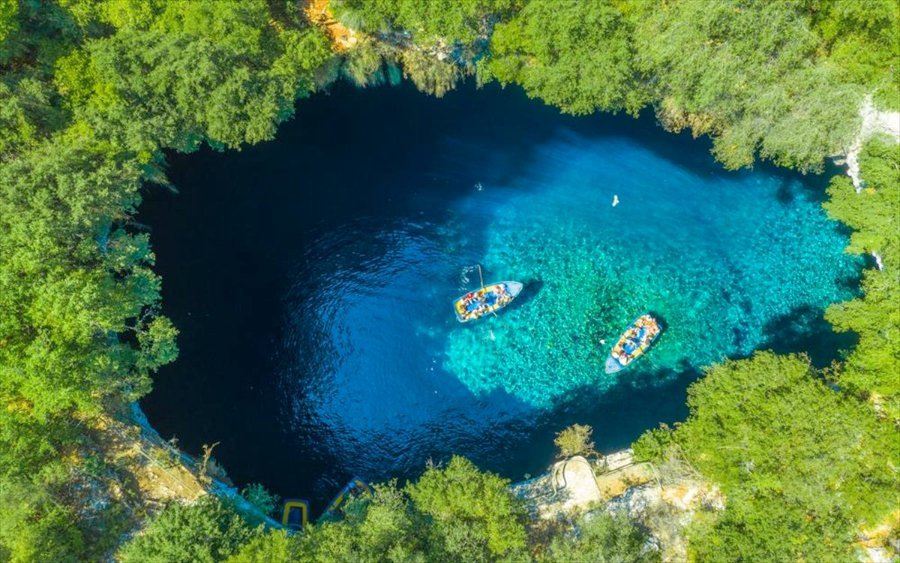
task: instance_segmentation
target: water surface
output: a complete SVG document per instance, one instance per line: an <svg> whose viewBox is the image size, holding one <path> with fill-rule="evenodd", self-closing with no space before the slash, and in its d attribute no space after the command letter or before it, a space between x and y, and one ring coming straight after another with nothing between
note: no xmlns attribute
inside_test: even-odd
<svg viewBox="0 0 900 563"><path fill-rule="evenodd" d="M143 207L164 280L164 307L182 331L180 360L162 370L143 406L163 436L175 435L189 452L218 440L217 455L237 482L261 481L282 495L311 497L319 507L353 473L372 480L419 475L428 459L439 461L456 452L513 479L542 470L552 458L552 433L573 422L592 423L600 449L625 447L646 428L685 417L685 389L703 366L760 349L809 350L817 363L828 363L847 342L831 334L821 312L830 303L852 297L860 263L841 252L847 241L838 224L828 221L820 207L824 177L807 178L764 167L736 173L724 172L708 154L708 144L662 132L650 116L567 118L514 90L463 88L440 101L420 95L408 87L361 90L339 86L300 104L297 119L283 126L277 141L226 154L207 151L171 159L170 175L180 194L152 194ZM455 321L450 302L479 283L476 265L481 263L487 282L508 279L526 282L522 296L503 314L463 326ZM668 327L650 353L627 370L609 377L603 373L604 357L622 328L644 310L658 315Z"/></svg>

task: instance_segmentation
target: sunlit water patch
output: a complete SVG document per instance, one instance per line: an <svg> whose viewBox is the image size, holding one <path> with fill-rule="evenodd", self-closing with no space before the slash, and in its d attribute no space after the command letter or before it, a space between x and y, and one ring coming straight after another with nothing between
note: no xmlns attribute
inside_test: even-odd
<svg viewBox="0 0 900 563"><path fill-rule="evenodd" d="M652 372L663 378L730 357L746 355L768 343L772 326L802 310L817 309L852 296L851 284L860 264L842 252L846 240L798 178L759 173L701 174L659 158L651 150L621 138L588 139L570 134L542 145L520 175L466 198L456 210L464 222L484 223L483 264L491 279L513 279L529 281L522 303L500 316L448 332L444 367L477 394L502 389L533 405L545 408L569 391L587 386L606 387L637 372ZM604 375L603 362L624 326L645 310L663 319L666 330L651 352L625 372Z"/></svg>
<svg viewBox="0 0 900 563"><path fill-rule="evenodd" d="M441 462L454 452L513 479L542 470L553 457L552 433L574 422L593 424L599 449L624 448L645 429L685 417L685 389L704 365L765 347L785 351L811 350L817 360L826 364L846 342L835 340L822 317L824 306L852 296L860 263L842 252L847 239L820 208L823 178L778 173L768 168L728 174L709 157L705 143L661 132L651 117L567 118L513 90L465 88L437 101L407 87L363 91L341 86L301 103L296 120L283 126L277 141L224 155L208 151L173 159L169 174L180 193L150 192L140 221L149 224L163 286L165 311L180 329L180 358L156 376L154 392L142 402L153 425L192 454L217 441L216 455L237 483L262 482L282 495L310 498L318 510L354 473L371 480L418 476L429 458ZM603 374L604 357L624 326L644 310L660 316L667 328L649 354L615 377ZM479 284L476 264L483 264L486 281L519 280L528 284L520 297L499 315L463 325L455 320L451 302Z"/></svg>

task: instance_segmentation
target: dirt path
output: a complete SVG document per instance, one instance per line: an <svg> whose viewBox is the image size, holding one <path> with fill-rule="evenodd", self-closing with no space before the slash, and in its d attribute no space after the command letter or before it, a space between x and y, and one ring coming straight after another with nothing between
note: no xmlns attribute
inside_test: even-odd
<svg viewBox="0 0 900 563"><path fill-rule="evenodd" d="M340 52L344 52L354 47L358 42L358 38L356 32L340 23L334 16L330 9L329 0L307 0L304 12L311 23L324 28L328 34L333 44L335 51Z"/></svg>

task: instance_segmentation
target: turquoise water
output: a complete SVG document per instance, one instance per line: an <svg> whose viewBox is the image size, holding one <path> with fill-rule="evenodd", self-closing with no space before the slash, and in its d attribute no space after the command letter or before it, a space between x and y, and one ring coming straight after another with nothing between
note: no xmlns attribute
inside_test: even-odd
<svg viewBox="0 0 900 563"><path fill-rule="evenodd" d="M237 483L262 482L281 495L307 497L320 507L354 474L373 481L418 476L429 459L439 462L456 453L514 480L543 470L553 458L553 434L573 422L593 424L599 450L626 447L646 429L685 418L686 387L705 365L761 349L810 352L815 362L827 365L849 342L834 336L821 316L826 305L853 297L861 262L842 252L848 240L838 224L827 220L820 206L825 177L804 177L762 166L754 171L726 172L708 156L708 143L662 132L650 115L637 120L622 116L565 117L513 90L463 88L438 101L404 87L362 90L341 86L299 104L297 119L283 126L276 141L237 152L171 156L169 174L180 192L149 194L140 221L149 224L163 284L164 309L181 330L179 361L161 370L143 406L155 427L193 454L205 443L220 442L215 453ZM527 284L519 298L499 315L463 325L456 321L451 302L478 285L477 264L483 265L485 281L518 280ZM657 314L667 328L647 355L616 375L603 374L607 351L625 326L644 310Z"/></svg>
<svg viewBox="0 0 900 563"><path fill-rule="evenodd" d="M465 197L453 211L457 229L466 232L473 217L484 224L484 251L480 259L490 279L531 280L532 298L498 318L448 331L443 366L476 394L501 389L539 408L572 390L588 385L605 388L638 372L654 372L663 377L752 352L768 343L767 327L801 308L819 309L854 295L845 280L855 277L860 262L842 253L847 240L824 215L818 200L798 178L759 173L704 174L659 159L654 152L626 139L592 139L565 132L540 146L520 173ZM668 328L648 355L626 371L611 375L603 374L603 361L624 327L644 310L663 318Z"/></svg>

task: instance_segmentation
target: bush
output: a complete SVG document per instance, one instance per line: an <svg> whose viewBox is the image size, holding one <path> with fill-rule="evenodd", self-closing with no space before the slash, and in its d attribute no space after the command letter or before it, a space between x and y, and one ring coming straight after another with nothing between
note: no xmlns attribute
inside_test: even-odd
<svg viewBox="0 0 900 563"><path fill-rule="evenodd" d="M585 455L595 453L594 447L594 443L590 441L593 429L588 425L583 425L575 424L558 433L554 441L555 445L559 448L561 457L569 457L577 455Z"/></svg>
<svg viewBox="0 0 900 563"><path fill-rule="evenodd" d="M259 509L259 510L269 516L274 513L279 503L279 497L266 489L262 484L256 483L251 483L241 491L241 495L249 502Z"/></svg>
<svg viewBox="0 0 900 563"><path fill-rule="evenodd" d="M645 548L649 536L646 532L632 523L627 516L618 514L614 515L603 512L585 516L578 524L578 534L574 537L555 537L550 546L548 560L563 562L589 561L597 563L629 563L633 562L650 563L660 560L659 553Z"/></svg>
<svg viewBox="0 0 900 563"><path fill-rule="evenodd" d="M207 495L192 505L172 504L151 521L147 528L123 547L117 556L125 563L201 563L221 561L236 553L241 546L255 537L257 532L249 526L231 505Z"/></svg>
<svg viewBox="0 0 900 563"><path fill-rule="evenodd" d="M277 530L258 535L242 546L236 554L227 559L228 563L286 563L300 560L300 554L304 553L309 559L310 553L300 551L300 536L289 534L285 531Z"/></svg>
<svg viewBox="0 0 900 563"><path fill-rule="evenodd" d="M485 561L506 557L513 557L524 552L526 544L526 533L523 525L524 511L519 502L508 489L509 481L491 473L480 471L471 461L455 455L445 468L429 467L416 484L407 487L410 496L418 510L431 517L434 530L450 560Z"/></svg>

